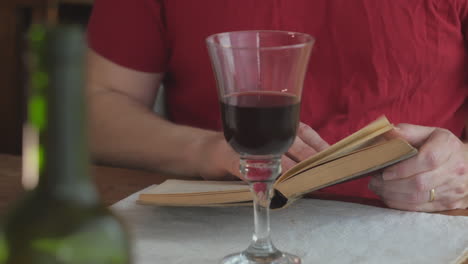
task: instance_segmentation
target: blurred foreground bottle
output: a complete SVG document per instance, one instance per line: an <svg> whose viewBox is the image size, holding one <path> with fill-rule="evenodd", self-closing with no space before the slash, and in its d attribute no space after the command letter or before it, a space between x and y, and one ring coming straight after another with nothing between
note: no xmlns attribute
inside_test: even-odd
<svg viewBox="0 0 468 264"><path fill-rule="evenodd" d="M51 28L35 25L30 32L30 53L28 59L31 78L28 105L28 121L24 128L23 177L23 184L35 189L27 194L7 216L0 239L0 263L13 264L126 264L130 261L128 237L120 222L100 201L96 190L90 178L85 122L83 61L85 48L84 33L80 26L59 26Z"/></svg>

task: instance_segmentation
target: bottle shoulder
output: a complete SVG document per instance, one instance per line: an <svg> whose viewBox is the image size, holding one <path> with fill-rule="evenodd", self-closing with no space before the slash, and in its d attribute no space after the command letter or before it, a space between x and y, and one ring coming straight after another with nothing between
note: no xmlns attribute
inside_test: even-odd
<svg viewBox="0 0 468 264"><path fill-rule="evenodd" d="M5 242L9 257L7 263L30 263L22 260L23 256L46 259L51 256L57 259L65 259L61 263L129 263L129 242L127 232L120 219L115 216L109 209L99 204L92 206L85 206L71 202L29 196L18 205L7 218L3 231ZM83 262L66 262L65 258L81 258ZM92 262L96 259L101 259L101 262ZM69 252L62 257L63 252ZM34 263L50 263L46 262L32 262ZM111 259L116 262L107 262Z"/></svg>
<svg viewBox="0 0 468 264"><path fill-rule="evenodd" d="M99 202L92 203L80 202L80 200L67 200L57 199L51 196L43 195L36 193L32 193L27 195L13 207L6 219L5 224L6 228L14 228L14 226L22 226L23 229L28 227L41 226L43 229L49 225L51 229L72 228L75 226L87 225L93 222L105 222L109 224L114 223L117 225L121 224L120 220L107 208Z"/></svg>

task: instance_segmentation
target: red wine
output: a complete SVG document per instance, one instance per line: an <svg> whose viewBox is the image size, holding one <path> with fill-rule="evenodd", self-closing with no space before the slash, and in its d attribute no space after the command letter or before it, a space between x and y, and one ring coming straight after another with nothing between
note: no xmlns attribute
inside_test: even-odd
<svg viewBox="0 0 468 264"><path fill-rule="evenodd" d="M298 97L290 94L275 92L247 92L228 95L221 102L221 109L224 132L224 135L228 143L239 153L253 155L262 155L281 154L286 152L293 142L295 137L299 121L300 101Z"/></svg>

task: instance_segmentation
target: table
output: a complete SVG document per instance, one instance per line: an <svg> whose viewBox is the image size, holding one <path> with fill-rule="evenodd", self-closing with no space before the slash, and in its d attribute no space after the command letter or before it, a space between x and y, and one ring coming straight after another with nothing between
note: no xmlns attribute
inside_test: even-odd
<svg viewBox="0 0 468 264"><path fill-rule="evenodd" d="M109 206L126 197L140 190L153 184L159 184L169 177L159 174L136 170L98 166L93 166L92 170L92 174L97 186L102 199L105 205ZM0 217L4 215L12 203L21 196L24 191L21 184L21 157L12 155L0 154Z"/></svg>
<svg viewBox="0 0 468 264"><path fill-rule="evenodd" d="M138 191L151 185L161 183L169 177L161 174L137 170L99 166L93 166L92 170L92 174L100 194L105 205L111 205ZM23 190L21 184L21 157L10 155L0 154L0 217L4 215L11 204L22 194ZM378 201L355 198L318 195L311 195L312 198L339 200L346 200L359 203L377 205ZM468 210L452 210L438 213L450 215L468 216Z"/></svg>
<svg viewBox="0 0 468 264"><path fill-rule="evenodd" d="M367 263L392 264L396 263L429 264L451 263L468 264L468 259L463 262L454 262L456 257L461 257L468 248L468 217L408 212L404 212L357 204L313 199L301 199L286 209L272 212L271 224L274 243L281 249L302 256L304 264L309 263L346 264ZM112 206L113 211L124 220L132 238L134 263L142 264L165 263L217 263L223 256L245 248L253 230L253 213L250 207L199 208L147 206L136 204L140 191L120 201Z"/></svg>

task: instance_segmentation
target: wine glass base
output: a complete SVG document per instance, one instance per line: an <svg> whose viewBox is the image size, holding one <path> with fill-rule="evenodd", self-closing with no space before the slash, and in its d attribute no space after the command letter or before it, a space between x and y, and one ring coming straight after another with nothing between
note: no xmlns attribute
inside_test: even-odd
<svg viewBox="0 0 468 264"><path fill-rule="evenodd" d="M242 252L241 253L237 253L226 256L221 262L221 264L301 264L301 259L297 256L286 253L277 252L281 254L275 254L272 256L249 257Z"/></svg>

